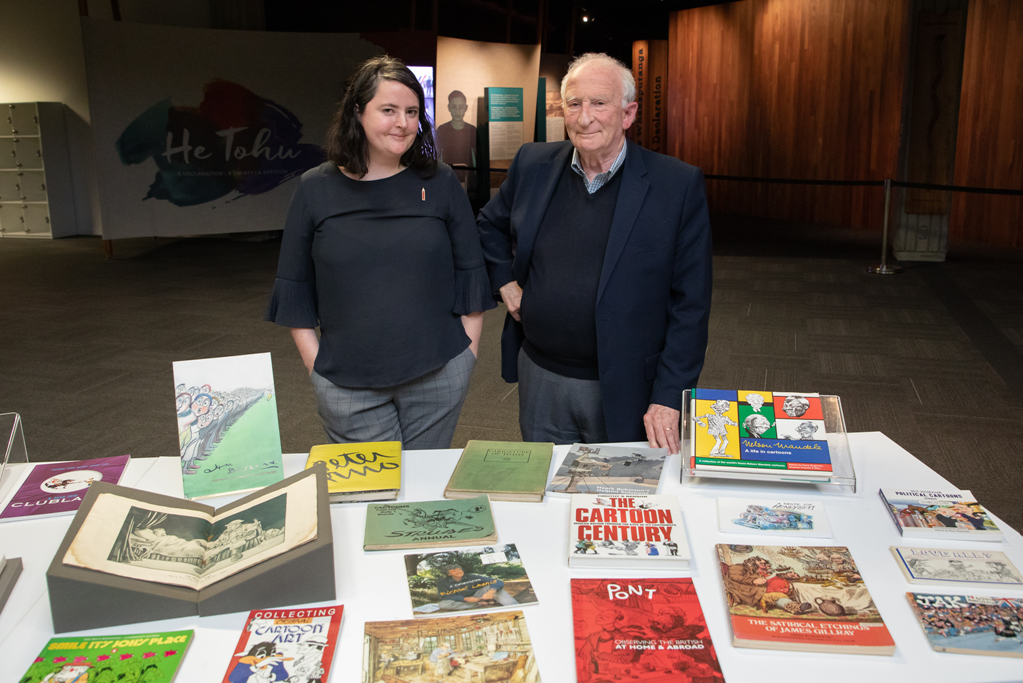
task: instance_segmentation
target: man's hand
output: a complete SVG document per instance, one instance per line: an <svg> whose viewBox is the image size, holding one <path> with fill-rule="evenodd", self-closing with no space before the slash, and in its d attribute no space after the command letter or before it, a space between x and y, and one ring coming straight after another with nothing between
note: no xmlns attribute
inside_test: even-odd
<svg viewBox="0 0 1023 683"><path fill-rule="evenodd" d="M514 280L500 287L499 291L503 300L507 307L509 312L514 319L521 322L519 311L521 305L522 289Z"/></svg>
<svg viewBox="0 0 1023 683"><path fill-rule="evenodd" d="M671 455L680 452L680 439L678 431L680 427L680 411L658 404L650 404L647 412L644 416L644 423L647 437L651 447L656 448L666 447Z"/></svg>
<svg viewBox="0 0 1023 683"><path fill-rule="evenodd" d="M480 598L472 597L473 596L463 597L463 601L469 603L474 603L472 604L479 602Z"/></svg>

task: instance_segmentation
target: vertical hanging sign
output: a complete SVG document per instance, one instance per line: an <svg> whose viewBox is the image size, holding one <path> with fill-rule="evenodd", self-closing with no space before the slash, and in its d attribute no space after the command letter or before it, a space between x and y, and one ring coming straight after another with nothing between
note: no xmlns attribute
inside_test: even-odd
<svg viewBox="0 0 1023 683"><path fill-rule="evenodd" d="M650 150L664 153L666 149L666 131L665 118L666 112L667 62L668 58L667 41L661 40L640 40L633 43L632 73L636 82L638 108L634 128L634 139L641 146Z"/></svg>
<svg viewBox="0 0 1023 683"><path fill-rule="evenodd" d="M523 88L507 87L491 87L487 89L489 96L488 108L489 120L489 148L491 161L513 159L518 149L523 143L523 123L524 101Z"/></svg>

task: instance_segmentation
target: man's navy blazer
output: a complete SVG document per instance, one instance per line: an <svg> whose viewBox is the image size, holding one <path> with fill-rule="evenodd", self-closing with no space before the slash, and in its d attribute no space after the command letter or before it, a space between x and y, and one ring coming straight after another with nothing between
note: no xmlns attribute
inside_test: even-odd
<svg viewBox="0 0 1023 683"><path fill-rule="evenodd" d="M598 287L596 310L599 379L608 438L612 441L646 440L643 418L650 402L681 410L683 390L695 386L704 362L711 295L711 235L702 171L679 160L649 151L629 142L619 190ZM497 195L481 210L478 225L493 291L513 280L525 284L537 233L563 170L571 161L573 145L568 141L560 143L534 143L521 146ZM508 315L502 337L502 377L509 382L517 382L517 356L523 340L522 326Z"/></svg>

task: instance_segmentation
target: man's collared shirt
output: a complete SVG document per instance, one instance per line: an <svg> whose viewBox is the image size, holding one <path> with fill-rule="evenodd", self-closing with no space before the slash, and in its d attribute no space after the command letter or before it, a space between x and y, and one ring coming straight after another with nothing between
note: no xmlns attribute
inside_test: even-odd
<svg viewBox="0 0 1023 683"><path fill-rule="evenodd" d="M623 140L622 150L616 158L609 170L603 173L599 174L591 181L588 178L580 163L578 150L574 148L571 164L572 170L582 177L588 193L593 194L607 183L622 166L626 155L627 143Z"/></svg>

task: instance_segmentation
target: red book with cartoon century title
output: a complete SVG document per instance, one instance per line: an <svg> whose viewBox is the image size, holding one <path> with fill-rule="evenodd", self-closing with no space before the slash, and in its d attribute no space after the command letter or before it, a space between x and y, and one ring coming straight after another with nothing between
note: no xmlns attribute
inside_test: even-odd
<svg viewBox="0 0 1023 683"><path fill-rule="evenodd" d="M692 580L688 578L640 579L571 579L577 677L578 683L597 683L601 681L690 681L694 683L718 683L724 680Z"/></svg>
<svg viewBox="0 0 1023 683"><path fill-rule="evenodd" d="M735 544L717 544L718 557L733 634L732 646L767 649L838 653L893 655L896 646L846 546L770 546Z"/></svg>
<svg viewBox="0 0 1023 683"><path fill-rule="evenodd" d="M222 683L248 683L258 681L287 681L291 683L320 683L328 680L344 609L342 604L335 606L252 611L233 654Z"/></svg>

